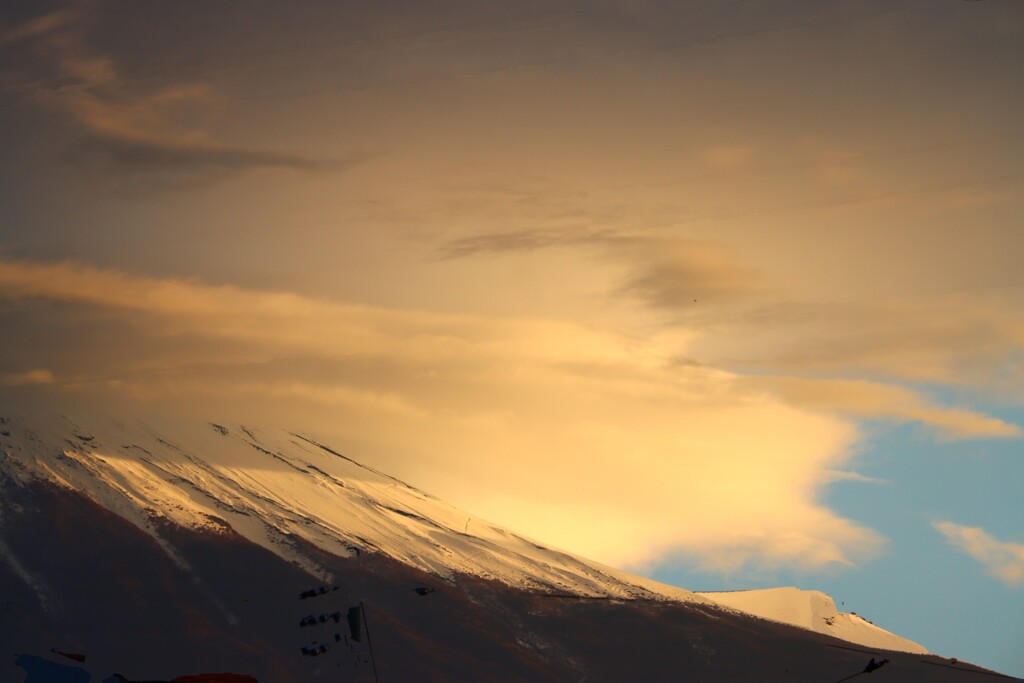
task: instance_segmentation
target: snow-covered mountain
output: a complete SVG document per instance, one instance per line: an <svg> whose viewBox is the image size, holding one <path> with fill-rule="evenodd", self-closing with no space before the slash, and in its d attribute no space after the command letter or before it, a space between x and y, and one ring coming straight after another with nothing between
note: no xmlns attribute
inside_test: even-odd
<svg viewBox="0 0 1024 683"><path fill-rule="evenodd" d="M393 641L420 648L424 634L410 630L419 618L440 643L456 632L497 631L511 642L478 644L479 653L497 647L490 660L520 653L505 666L548 671L551 680L614 680L596 672L588 660L592 645L568 644L566 626L545 638L523 625L532 618L560 619L579 624L580 610L602 610L577 629L586 634L605 618L611 623L643 613L648 620L630 629L682 636L691 656L711 668L721 647L744 648L747 642L809 642L831 658L878 651L924 654L925 648L887 632L854 615L839 613L828 595L795 589L699 594L647 580L553 548L472 516L388 475L361 464L310 435L215 423L122 422L109 419L5 415L0 419L0 577L6 577L5 595L19 596L19 617L8 616L9 626L43 613L50 625L33 626L36 636L108 647L96 634L70 633L60 614L96 585L127 586L154 611L180 614L186 643L199 622L211 633L228 634L250 622L263 643L294 639L295 595L243 597L238 585L300 585L303 574L311 582L345 587L341 594L349 601L369 595L389 607L385 632ZM462 608L427 616L383 588L431 582L431 591L460 597ZM148 576L140 577L122 569L121 557L146 558ZM862 647L820 649L828 635ZM301 675L312 681L325 675L321 668L306 666ZM709 680L731 680L732 661ZM455 621L440 631L434 622L443 613ZM136 634L115 629L125 644L133 645ZM769 625L774 621L801 628L806 635ZM93 546L113 543L107 555L96 556ZM522 680L549 680L535 672ZM271 680L289 680L281 670ZM731 635L711 637L723 628ZM64 540L47 546L55 535Z"/></svg>
<svg viewBox="0 0 1024 683"><path fill-rule="evenodd" d="M213 423L177 425L99 420L86 424L60 416L45 423L4 416L0 422L1 470L16 483L41 478L79 492L153 536L173 559L175 550L159 535L159 521L166 520L187 528L217 532L228 527L250 541L330 582L331 575L294 542L296 538L337 556L353 556L362 552L377 552L444 579L461 573L497 580L515 588L577 595L629 599L658 599L707 602L690 592L654 582L548 547L466 513L403 482L357 462L306 435Z"/></svg>
<svg viewBox="0 0 1024 683"><path fill-rule="evenodd" d="M760 617L831 635L847 641L873 647L917 653L927 653L926 649L915 642L902 638L880 628L857 614L838 612L833 598L819 591L803 590L791 587L722 592L703 592L696 595L707 598L718 604Z"/></svg>

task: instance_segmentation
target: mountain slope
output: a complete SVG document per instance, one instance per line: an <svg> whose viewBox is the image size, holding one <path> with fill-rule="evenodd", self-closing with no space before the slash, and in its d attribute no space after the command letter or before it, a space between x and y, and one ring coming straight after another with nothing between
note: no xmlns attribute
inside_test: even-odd
<svg viewBox="0 0 1024 683"><path fill-rule="evenodd" d="M312 681L522 682L547 683L688 680L720 683L743 682L836 681L862 671L871 659L891 661L872 680L964 683L977 668L933 657L854 646L820 634L696 602L567 598L516 589L497 581L459 574L451 584L375 552L340 558L296 540L296 547L334 575L337 589L307 600L298 596L318 584L306 571L230 531L195 530L164 522L158 525L164 543L173 546L180 562L173 562L152 536L76 492L38 480L23 486L3 486L5 513L0 536L40 591L31 590L6 564L0 561L0 629L7 654L0 657L0 681L23 681L13 653L68 663L51 649L88 655L77 668L104 682L115 670L131 680L168 681L181 675L224 671L253 676L262 683L308 683ZM352 642L344 621L300 627L307 616L342 611L362 603L373 641ZM322 657L303 656L300 649L318 643L332 646ZM414 589L425 584L437 590L421 597Z"/></svg>
<svg viewBox="0 0 1024 683"><path fill-rule="evenodd" d="M214 424L184 425L10 416L0 419L0 583L19 607L3 617L18 628L21 645L89 643L109 661L134 661L139 670L162 660L151 648L141 657L119 653L118 638L138 651L135 609L162 617L145 642L163 637L169 649L192 651L194 664L222 660L235 666L251 664L271 680L317 680L325 670L293 658L303 641L296 634L296 595L311 582L337 583L343 589L322 601L338 610L370 597L392 640L432 661L438 646L463 660L482 658L472 670L491 672L479 680L514 680L507 671L521 670L522 680L579 680L584 669L595 680L611 680L602 643L627 637L621 629L655 638L678 638L686 653L667 654L650 666L713 667L716 680L745 680L759 663L778 660L786 671L801 648L813 646L822 667L845 651L828 645L830 635L870 647L846 653L925 652L920 646L888 633L855 616L838 613L827 595L793 589L699 594L659 584L545 546L471 516L396 479L359 464L307 435ZM738 649L759 651L753 662L740 666L725 655ZM734 613L733 608L809 630L799 632ZM190 641L193 632L210 634L224 654ZM460 680L457 673L436 662L439 680ZM412 588L428 583L436 592L413 600ZM763 652L759 643L779 641L783 654ZM190 660L170 656L161 666L183 665ZM510 658L500 672L484 662ZM108 593L102 601L93 594L100 584ZM87 616L103 613L112 620L96 622ZM117 602L127 589L128 607Z"/></svg>
<svg viewBox="0 0 1024 683"><path fill-rule="evenodd" d="M328 573L295 546L294 538L342 557L376 551L423 571L448 578L458 573L496 579L516 588L606 597L706 601L687 591L653 582L550 548L472 516L394 478L360 464L305 435L218 425L160 425L99 420L86 424L61 417L43 423L5 416L0 428L0 444L5 455L0 466L16 482L41 478L80 492L108 510L117 513L162 542L154 522L163 519L188 528L216 531L229 527L252 542L329 580ZM174 557L174 549L164 542L166 552Z"/></svg>

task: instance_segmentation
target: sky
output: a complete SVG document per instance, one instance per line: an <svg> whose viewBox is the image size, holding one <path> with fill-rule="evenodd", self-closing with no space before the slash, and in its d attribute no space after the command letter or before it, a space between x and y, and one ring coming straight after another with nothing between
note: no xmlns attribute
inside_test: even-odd
<svg viewBox="0 0 1024 683"><path fill-rule="evenodd" d="M77 0L0 5L0 394L16 403L236 420L312 431L344 451L495 522L594 559L697 591L789 585L825 590L850 609L933 650L1024 677L1024 268L1024 5L1013 0L620 2L203 2Z"/></svg>

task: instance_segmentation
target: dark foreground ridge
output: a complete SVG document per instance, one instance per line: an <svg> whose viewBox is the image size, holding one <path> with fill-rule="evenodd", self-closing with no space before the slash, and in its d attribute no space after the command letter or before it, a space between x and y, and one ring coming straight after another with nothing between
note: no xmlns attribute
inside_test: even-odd
<svg viewBox="0 0 1024 683"><path fill-rule="evenodd" d="M941 658L855 647L822 635L697 604L588 599L523 592L489 580L466 576L449 579L431 576L370 551L353 558L334 557L310 546L302 549L334 573L330 582L317 578L228 530L198 533L154 519L165 547L121 518L73 492L42 482L24 487L3 480L0 531L0 627L6 652L0 667L1 681L102 681L193 681L197 683L306 683L316 681L614 682L625 681L799 681L833 683L842 680L953 682L989 681L999 674ZM888 660L868 673L868 664Z"/></svg>

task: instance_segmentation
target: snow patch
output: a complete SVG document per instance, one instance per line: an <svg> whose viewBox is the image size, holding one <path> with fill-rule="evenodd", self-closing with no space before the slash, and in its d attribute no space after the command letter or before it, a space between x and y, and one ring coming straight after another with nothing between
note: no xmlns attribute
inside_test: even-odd
<svg viewBox="0 0 1024 683"><path fill-rule="evenodd" d="M707 592L698 594L726 607L766 619L796 626L858 644L881 649L927 654L927 650L918 644L884 630L855 614L839 612L830 596L818 591L803 590L792 587L724 592Z"/></svg>

